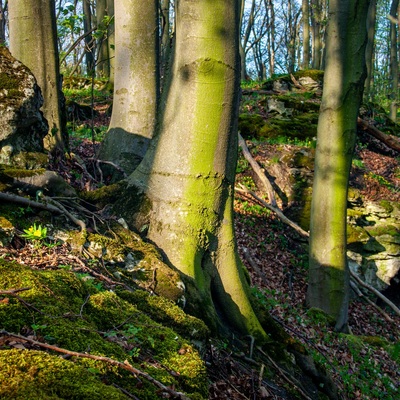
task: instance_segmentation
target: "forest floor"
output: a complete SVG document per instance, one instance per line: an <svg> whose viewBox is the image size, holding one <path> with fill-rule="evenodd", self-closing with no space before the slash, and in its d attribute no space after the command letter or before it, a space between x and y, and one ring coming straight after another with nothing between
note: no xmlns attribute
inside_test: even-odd
<svg viewBox="0 0 400 400"><path fill-rule="evenodd" d="M367 346L355 339L353 344L317 318L310 315L305 305L307 282L307 243L293 229L282 223L276 215L254 203L252 199L238 193L235 203L235 224L237 241L240 254L249 272L254 295L266 306L274 319L290 336L303 343L315 353L315 357L331 371L335 383L339 389L341 399L384 399L388 385L400 387L399 364L394 361L393 354L399 359L400 347L400 317L386 309L386 317L376 308L361 298L353 296L349 312L349 323L352 334L366 339ZM298 386L276 365L270 364L267 368L275 369L276 381L267 381L259 377L264 366L244 360L243 355L239 355L227 344L223 344L214 347L205 355L211 382L209 399L277 399L292 398L288 391L278 388ZM364 197L371 200L384 199L400 201L400 162L398 156L374 140L364 136L359 141L355 157L363 162L363 169L353 165L351 176L351 184L359 189ZM79 189L91 189L96 185L74 159L57 164L57 171L73 186ZM88 138L71 137L71 152L79 156L89 171L95 171L93 160L98 143ZM21 243L10 248L1 248L0 252L10 254L16 260L26 265L37 262L30 247ZM265 160L274 150L274 144L258 143L255 158L261 165L265 165ZM107 125L108 121L104 106L98 105L98 113L93 125L96 130ZM57 257L65 257L63 246L49 252L47 263L57 263ZM251 169L239 173L238 179L253 176ZM384 178L380 182L371 178L372 174ZM258 191L259 197L265 197L263 193ZM302 398L310 398L305 393ZM391 354L387 348L394 349ZM372 173L367 175L366 170Z"/></svg>

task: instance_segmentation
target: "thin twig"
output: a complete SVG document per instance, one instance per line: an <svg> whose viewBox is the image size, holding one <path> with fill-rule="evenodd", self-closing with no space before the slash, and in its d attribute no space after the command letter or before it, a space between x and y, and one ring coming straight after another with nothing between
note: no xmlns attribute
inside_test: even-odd
<svg viewBox="0 0 400 400"><path fill-rule="evenodd" d="M12 289L4 290L0 290L0 295L10 295L12 296L17 293L24 291L30 290L32 288L30 287L26 287L24 288Z"/></svg>
<svg viewBox="0 0 400 400"><path fill-rule="evenodd" d="M184 393L176 391L166 386L147 373L140 370L134 367L126 360L123 363L108 357L100 356L72 351L28 338L21 335L8 332L4 330L0 330L0 335L10 337L22 342L27 342L40 347L60 353L81 358L86 358L104 362L108 364L113 365L125 370L129 371L132 375L142 377L163 391L168 393L178 399L185 400L191 400Z"/></svg>
<svg viewBox="0 0 400 400"><path fill-rule="evenodd" d="M254 171L257 175L261 181L268 195L269 201L272 207L277 207L277 205L275 197L274 190L264 171L254 159L251 154L243 138L240 133L238 133L239 145L241 147L243 154L245 158L249 163Z"/></svg>

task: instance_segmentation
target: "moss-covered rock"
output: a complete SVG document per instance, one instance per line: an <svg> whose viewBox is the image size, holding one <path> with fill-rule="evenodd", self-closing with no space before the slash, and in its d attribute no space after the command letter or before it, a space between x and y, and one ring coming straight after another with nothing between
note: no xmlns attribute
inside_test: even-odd
<svg viewBox="0 0 400 400"><path fill-rule="evenodd" d="M0 398L4 400L22 400L33 399L38 400L61 399L101 400L105 399L116 400L129 398L116 388L103 383L99 377L84 367L55 355L51 355L41 351L11 349L11 350L0 350Z"/></svg>
<svg viewBox="0 0 400 400"><path fill-rule="evenodd" d="M239 130L242 136L246 139L255 137L255 138L259 136L259 132L260 132L265 123L264 119L261 115L255 114L243 113L239 115Z"/></svg>
<svg viewBox="0 0 400 400"><path fill-rule="evenodd" d="M157 322L135 305L135 295L120 297L117 293L104 290L100 283L96 283L86 274L76 274L65 268L54 270L32 270L28 267L0 260L0 289L29 288L19 294L19 298L7 295L0 303L0 330L33 335L39 341L44 341L72 351L83 352L90 350L90 354L106 356L121 361L126 360L135 367L146 372L164 384L188 393L199 399L206 397L208 384L205 367L197 350L172 329ZM141 399L153 399L158 397L158 388L145 380L141 382L132 374L99 361L78 358L73 362L39 352L13 350L3 345L0 349L0 377L9 377L9 385L1 385L1 398L41 399L54 398L94 398L126 398L121 392L104 384L114 383ZM11 397L12 390L24 380L17 392L20 397ZM36 397L29 397L36 386L38 391ZM181 321L185 321L184 312L174 313L180 316ZM192 321L192 326L201 327L201 322ZM165 303L163 309L168 310L168 304L173 308L172 303ZM54 379L60 381L52 391ZM58 368L62 377L53 372Z"/></svg>

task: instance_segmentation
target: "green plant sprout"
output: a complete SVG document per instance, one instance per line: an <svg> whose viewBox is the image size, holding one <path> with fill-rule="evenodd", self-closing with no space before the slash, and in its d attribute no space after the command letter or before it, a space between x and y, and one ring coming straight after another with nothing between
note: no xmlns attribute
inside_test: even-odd
<svg viewBox="0 0 400 400"><path fill-rule="evenodd" d="M27 239L28 240L35 241L39 242L43 240L47 237L47 228L40 225L40 223L37 227L35 222L32 226L27 229L24 229L25 234L22 234L21 237L23 237Z"/></svg>

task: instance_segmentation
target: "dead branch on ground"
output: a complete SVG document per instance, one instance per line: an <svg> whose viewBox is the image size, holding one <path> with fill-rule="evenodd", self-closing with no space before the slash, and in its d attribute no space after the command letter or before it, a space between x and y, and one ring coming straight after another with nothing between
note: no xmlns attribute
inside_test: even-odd
<svg viewBox="0 0 400 400"><path fill-rule="evenodd" d="M376 289L365 282L358 277L354 272L350 270L350 274L353 279L360 285L364 287L373 293L388 305L390 306L395 313L399 316L400 316L400 309L385 296Z"/></svg>
<svg viewBox="0 0 400 400"><path fill-rule="evenodd" d="M382 142L391 149L400 152L400 142L391 136L384 133L372 125L368 124L369 123L359 117L357 120L358 127L377 139Z"/></svg>
<svg viewBox="0 0 400 400"><path fill-rule="evenodd" d="M305 231L299 226L294 222L285 216L281 210L277 207L275 207L265 201L258 196L252 191L248 189L242 185L240 185L240 188L235 187L235 191L239 193L251 195L256 201L266 208L270 210L276 214L279 218L283 222L291 227L303 237L307 238L309 237L309 233Z"/></svg>
<svg viewBox="0 0 400 400"><path fill-rule="evenodd" d="M60 203L57 202L57 206L50 204L41 203L24 197L13 194L8 193L0 192L0 200L20 204L26 206L48 211L53 213L66 215L73 222L79 226L84 230L86 230L86 226L83 221L79 220L70 213L63 207L60 207ZM51 199L50 197L46 197L47 201ZM54 203L54 200L51 201Z"/></svg>
<svg viewBox="0 0 400 400"><path fill-rule="evenodd" d="M267 192L268 196L271 206L277 208L277 205L274 193L274 190L264 171L254 159L251 154L243 138L239 132L238 134L239 142L239 146L241 147L243 154L245 158L249 163L254 171L257 175L261 181L264 187Z"/></svg>

